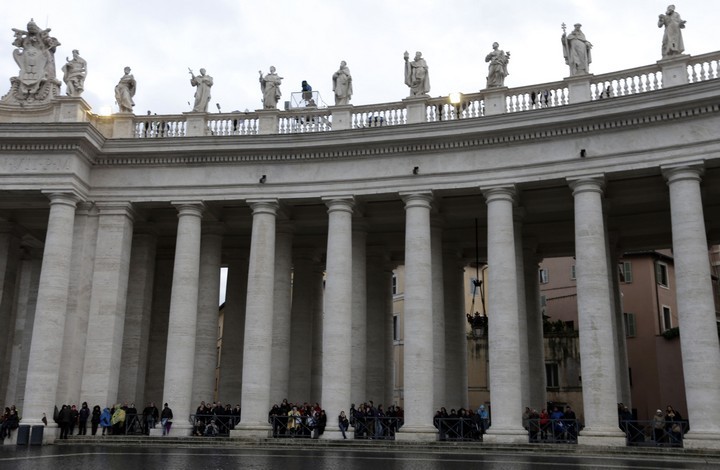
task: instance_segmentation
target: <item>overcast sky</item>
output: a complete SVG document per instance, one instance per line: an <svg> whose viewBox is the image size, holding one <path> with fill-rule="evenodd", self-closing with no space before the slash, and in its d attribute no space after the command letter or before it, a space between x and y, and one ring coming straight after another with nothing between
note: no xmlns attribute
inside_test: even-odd
<svg viewBox="0 0 720 470"><path fill-rule="evenodd" d="M591 72L598 74L655 63L659 58L663 30L657 27L658 14L665 12L667 2L644 0L508 0L503 2L480 0L293 0L206 0L202 1L172 0L33 0L25 2L5 0L0 18L0 96L9 90L9 78L19 70L12 57L13 28L24 29L31 17L43 28L48 27L61 44L56 54L57 73L74 48L89 62L84 97L97 114L104 107L117 111L113 90L126 65L131 67L138 84L135 113L173 114L189 111L194 92L189 82L188 66L196 72L203 66L214 79L210 111L220 102L223 111L259 109L262 105L257 73L274 65L283 78L283 101L306 79L328 104L334 104L330 78L344 59L352 72L355 93L350 103L357 105L397 101L409 95L403 79L403 52L421 51L429 64L432 96L443 96L456 91L470 93L484 88L487 68L484 58L496 40L511 56L506 86L513 87L559 80L568 75L560 44L561 24L582 23L585 35L594 45ZM720 0L694 0L676 3L676 9L687 23L684 35L686 53L694 55L720 50Z"/></svg>

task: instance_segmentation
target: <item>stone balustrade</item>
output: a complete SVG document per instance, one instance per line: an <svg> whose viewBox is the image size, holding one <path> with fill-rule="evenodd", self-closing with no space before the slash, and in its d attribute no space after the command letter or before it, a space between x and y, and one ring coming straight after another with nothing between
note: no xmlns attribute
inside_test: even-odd
<svg viewBox="0 0 720 470"><path fill-rule="evenodd" d="M76 120L73 116L81 116L81 121L89 121L108 138L155 138L247 136L262 134L293 134L326 132L336 130L350 130L477 118L498 114L517 113L652 92L673 86L692 84L720 78L720 51L695 56L683 55L653 64L599 75L589 74L569 77L559 81L512 88L491 88L468 94L430 98L413 98L396 102L356 106L334 106L326 108L294 108L290 110L261 110L250 112L218 113L186 113L170 115L135 116L129 113L120 113L110 116L100 116L81 110L73 114L73 109L63 111L64 122ZM24 121L55 121L57 113L51 110L19 117ZM58 99L65 108L72 108L74 102L64 98ZM12 113L11 118L18 119L17 113ZM80 100L75 100L81 105L88 106ZM6 121L1 112L0 121Z"/></svg>

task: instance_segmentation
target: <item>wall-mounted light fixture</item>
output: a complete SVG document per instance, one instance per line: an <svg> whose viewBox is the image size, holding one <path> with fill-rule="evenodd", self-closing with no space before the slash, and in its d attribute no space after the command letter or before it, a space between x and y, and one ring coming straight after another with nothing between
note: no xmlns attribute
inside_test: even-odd
<svg viewBox="0 0 720 470"><path fill-rule="evenodd" d="M259 178L259 183L262 184L266 183L267 177L266 179L266 175L262 175L260 179Z"/></svg>
<svg viewBox="0 0 720 470"><path fill-rule="evenodd" d="M412 171L413 176L414 175L418 175L419 173L419 167L417 166L415 166Z"/></svg>

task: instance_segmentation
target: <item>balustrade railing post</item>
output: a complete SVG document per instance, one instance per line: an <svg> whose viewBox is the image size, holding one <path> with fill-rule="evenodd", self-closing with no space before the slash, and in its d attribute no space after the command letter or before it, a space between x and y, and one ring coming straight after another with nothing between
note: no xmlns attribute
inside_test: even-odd
<svg viewBox="0 0 720 470"><path fill-rule="evenodd" d="M276 109L272 109L268 110L258 110L258 134L277 134L279 131L279 119L280 111Z"/></svg>
<svg viewBox="0 0 720 470"><path fill-rule="evenodd" d="M660 67L662 74L662 87L665 88L675 86L688 84L688 73L687 68L691 55L683 54L673 58L660 60L657 63Z"/></svg>
<svg viewBox="0 0 720 470"><path fill-rule="evenodd" d="M485 108L485 116L503 114L507 112L507 95L508 87L497 87L495 88L489 88L482 90Z"/></svg>
<svg viewBox="0 0 720 470"><path fill-rule="evenodd" d="M56 99L60 107L60 112L57 118L58 122L87 122L91 107L83 98L79 97L61 96L63 97L57 97Z"/></svg>
<svg viewBox="0 0 720 470"><path fill-rule="evenodd" d="M427 121L427 105L428 97L412 97L401 100L406 104L407 116L407 124L423 123Z"/></svg>
<svg viewBox="0 0 720 470"><path fill-rule="evenodd" d="M113 115L113 131L112 138L133 138L135 133L134 121L135 115L132 113L117 113Z"/></svg>
<svg viewBox="0 0 720 470"><path fill-rule="evenodd" d="M330 107L330 110L332 122L332 130L342 130L351 129L352 125L351 121L352 109L352 105L344 105L340 106L334 106Z"/></svg>
<svg viewBox="0 0 720 470"><path fill-rule="evenodd" d="M568 98L569 104L573 104L591 101L591 81L594 76L593 74L585 74L571 77L567 77L563 80L566 84L568 88Z"/></svg>
<svg viewBox="0 0 720 470"><path fill-rule="evenodd" d="M205 136L207 133L207 113L199 112L184 112L183 114L186 120L186 136L189 137Z"/></svg>

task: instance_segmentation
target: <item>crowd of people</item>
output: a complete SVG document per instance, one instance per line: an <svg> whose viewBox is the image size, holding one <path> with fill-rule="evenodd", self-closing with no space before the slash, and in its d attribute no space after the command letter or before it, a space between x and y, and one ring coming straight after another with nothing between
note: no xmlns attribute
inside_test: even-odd
<svg viewBox="0 0 720 470"><path fill-rule="evenodd" d="M681 445L683 436L689 429L688 421L683 419L680 413L668 404L664 413L661 409L657 409L651 420L647 422L636 420L629 408L622 403L618 403L618 423L621 430L626 434L628 443L632 445L647 445L648 443L660 446L677 446Z"/></svg>
<svg viewBox="0 0 720 470"><path fill-rule="evenodd" d="M11 405L10 407L5 407L4 412L0 418L0 444L4 438L11 438L11 432L17 429L19 425L20 418L17 410L15 405Z"/></svg>
<svg viewBox="0 0 720 470"><path fill-rule="evenodd" d="M318 402L313 405L306 402L301 405L291 403L285 398L280 405L274 404L268 414L268 419L273 429L273 437L300 437L319 438L325 431L327 424L327 416L325 411Z"/></svg>
<svg viewBox="0 0 720 470"><path fill-rule="evenodd" d="M558 442L576 442L578 433L582 427L574 411L571 406L565 406L564 411L562 406L553 406L549 413L544 407L539 413L535 408L526 407L522 417L522 422L523 426L529 433L530 442L541 442L545 441Z"/></svg>
<svg viewBox="0 0 720 470"><path fill-rule="evenodd" d="M203 436L214 437L222 435L229 435L229 431L233 429L240 422L241 416L241 408L239 404L234 407L229 403L225 405L219 402L209 403L202 401L196 410L193 421L193 436Z"/></svg>
<svg viewBox="0 0 720 470"><path fill-rule="evenodd" d="M359 405L357 408L353 403L350 409L349 425L354 428L354 434L356 439L384 439L393 438L398 429L402 426L404 418L403 408L395 405L389 406L387 410L384 410L382 404L374 405L373 401L369 401ZM341 418L339 415L338 419L340 424Z"/></svg>
<svg viewBox="0 0 720 470"><path fill-rule="evenodd" d="M151 401L144 409L141 415L133 403L116 404L110 407L101 408L98 404L90 409L87 402L83 402L79 410L75 404L69 405L63 404L58 410L57 406L53 417L60 430L60 439L65 439L73 435L87 435L89 420L91 436L96 436L100 430L100 436L131 434L143 434L148 435L158 422L162 423L164 435L168 433L172 424L172 411L166 402L161 412Z"/></svg>
<svg viewBox="0 0 720 470"><path fill-rule="evenodd" d="M482 440L483 435L489 426L489 416L483 404L476 412L471 409L460 408L456 410L452 407L449 413L445 407L441 407L435 414L433 419L433 423L436 429L438 429L440 440Z"/></svg>

